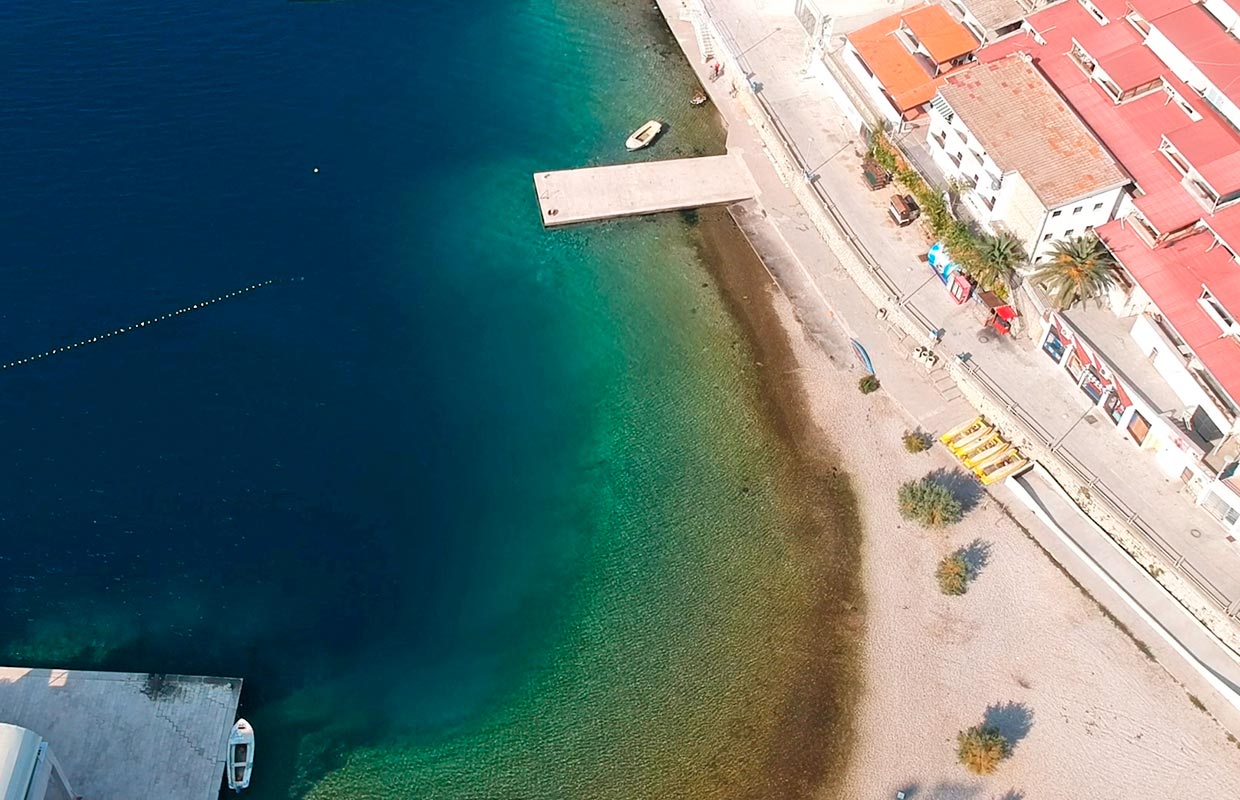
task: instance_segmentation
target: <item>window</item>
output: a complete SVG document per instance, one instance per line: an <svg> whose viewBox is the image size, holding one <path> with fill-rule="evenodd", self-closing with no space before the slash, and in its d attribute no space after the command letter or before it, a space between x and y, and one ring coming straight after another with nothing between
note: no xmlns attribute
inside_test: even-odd
<svg viewBox="0 0 1240 800"><path fill-rule="evenodd" d="M1150 32L1150 25L1142 15L1134 10L1129 13L1126 18L1133 27L1144 36Z"/></svg>
<svg viewBox="0 0 1240 800"><path fill-rule="evenodd" d="M1095 227L1095 226L1091 224L1092 225L1088 225L1084 228L1085 232L1090 232L1094 231Z"/></svg>
<svg viewBox="0 0 1240 800"><path fill-rule="evenodd" d="M1096 82L1100 85L1116 105L1124 98L1123 92L1115 82L1105 77L1097 76Z"/></svg>
<svg viewBox="0 0 1240 800"><path fill-rule="evenodd" d="M995 31L995 37L999 38L1011 33L1015 32L1021 28L1023 24L1022 20L1018 20L999 27ZM979 41L984 41L986 37L978 35ZM1035 40L1038 35L1035 32Z"/></svg>
<svg viewBox="0 0 1240 800"><path fill-rule="evenodd" d="M1219 201L1219 195L1205 182L1194 177L1188 177L1188 184L1193 188L1205 199L1207 199L1210 205L1217 205Z"/></svg>
<svg viewBox="0 0 1240 800"><path fill-rule="evenodd" d="M1228 311L1204 285L1198 301L1209 317L1221 328L1224 333L1234 333L1236 329L1236 320Z"/></svg>
<svg viewBox="0 0 1240 800"><path fill-rule="evenodd" d="M1074 38L1071 50L1069 52L1069 57L1086 75L1091 77L1096 66L1096 62Z"/></svg>
<svg viewBox="0 0 1240 800"><path fill-rule="evenodd" d="M1046 234L1042 237L1042 241L1045 242L1050 241L1052 237L1052 234Z"/></svg>
<svg viewBox="0 0 1240 800"><path fill-rule="evenodd" d="M1214 492L1209 492L1202 501L1202 507L1213 516L1217 519L1228 524L1234 524L1240 517L1240 511L1232 507L1222 498Z"/></svg>
<svg viewBox="0 0 1240 800"><path fill-rule="evenodd" d="M1052 217L1059 217L1062 213L1062 209L1060 209L1052 212Z"/></svg>
<svg viewBox="0 0 1240 800"><path fill-rule="evenodd" d="M1068 229L1064 234L1065 237L1069 237L1073 235L1074 231L1074 229Z"/></svg>
<svg viewBox="0 0 1240 800"><path fill-rule="evenodd" d="M1173 165L1181 175L1187 175L1191 167L1183 157L1165 137L1164 138L1158 149Z"/></svg>
<svg viewBox="0 0 1240 800"><path fill-rule="evenodd" d="M1080 0L1081 4L1100 25L1105 25L1109 23L1109 19L1089 0Z"/></svg>
<svg viewBox="0 0 1240 800"><path fill-rule="evenodd" d="M1083 206L1078 206L1076 207L1075 207L1072 213L1075 214L1073 215L1078 214L1083 210Z"/></svg>
<svg viewBox="0 0 1240 800"><path fill-rule="evenodd" d="M1093 210L1096 211L1102 209L1104 204L1101 202L1094 204Z"/></svg>

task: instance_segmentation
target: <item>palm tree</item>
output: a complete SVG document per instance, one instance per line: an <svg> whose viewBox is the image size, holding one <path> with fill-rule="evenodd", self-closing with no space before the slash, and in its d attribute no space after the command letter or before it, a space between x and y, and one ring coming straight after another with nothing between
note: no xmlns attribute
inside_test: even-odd
<svg viewBox="0 0 1240 800"><path fill-rule="evenodd" d="M978 262L974 267L975 274L971 276L986 288L992 291L999 285L1010 285L1010 276L1025 259L1025 255L1019 239L1010 232L1001 231L996 234L984 234L979 238L977 246Z"/></svg>
<svg viewBox="0 0 1240 800"><path fill-rule="evenodd" d="M1050 257L1030 278L1047 292L1054 306L1059 310L1064 310L1079 300L1095 299L1101 308L1102 296L1116 284L1117 264L1114 257L1094 232L1054 242L1051 249Z"/></svg>

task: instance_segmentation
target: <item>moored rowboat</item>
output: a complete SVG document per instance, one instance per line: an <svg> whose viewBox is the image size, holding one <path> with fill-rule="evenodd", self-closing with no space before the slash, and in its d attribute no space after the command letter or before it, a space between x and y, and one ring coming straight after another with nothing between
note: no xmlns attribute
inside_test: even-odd
<svg viewBox="0 0 1240 800"><path fill-rule="evenodd" d="M662 130L662 123L656 120L650 120L635 131L626 141L626 148L631 151L641 149L651 144Z"/></svg>
<svg viewBox="0 0 1240 800"><path fill-rule="evenodd" d="M233 728L228 741L227 772L227 780L229 788L239 792L249 786L252 772L254 749L254 731L246 719L238 719Z"/></svg>

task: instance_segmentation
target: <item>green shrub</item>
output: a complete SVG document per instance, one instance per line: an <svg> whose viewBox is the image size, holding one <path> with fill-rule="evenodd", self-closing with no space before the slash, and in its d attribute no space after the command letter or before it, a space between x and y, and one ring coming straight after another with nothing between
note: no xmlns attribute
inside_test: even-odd
<svg viewBox="0 0 1240 800"><path fill-rule="evenodd" d="M928 528L942 528L959 522L963 515L963 507L947 487L929 478L924 478L920 480L907 482L900 487L898 495L899 511L904 518L916 521Z"/></svg>
<svg viewBox="0 0 1240 800"><path fill-rule="evenodd" d="M876 376L871 374L867 374L860 379L858 383L858 387L862 394L868 394L878 390L880 387L880 383Z"/></svg>
<svg viewBox="0 0 1240 800"><path fill-rule="evenodd" d="M1010 755L1012 747L1010 743L996 728L977 725L958 733L958 761L974 773L984 775L993 773L1002 761Z"/></svg>
<svg viewBox="0 0 1240 800"><path fill-rule="evenodd" d="M959 596L966 593L971 575L971 568L965 556L959 552L946 555L939 563L936 569L935 576L943 594L951 596Z"/></svg>
<svg viewBox="0 0 1240 800"><path fill-rule="evenodd" d="M924 433L917 431L910 431L904 433L902 438L903 444L907 452L912 453L920 453L929 450L932 445L930 438Z"/></svg>
<svg viewBox="0 0 1240 800"><path fill-rule="evenodd" d="M872 133L869 150L870 156L894 174L896 181L913 195L921 210L921 218L934 236L944 242L954 261L967 274L976 279L985 272L982 240L964 223L954 217L942 194L927 184L917 171L906 163L882 130ZM1006 291L1005 280L982 281L987 288Z"/></svg>

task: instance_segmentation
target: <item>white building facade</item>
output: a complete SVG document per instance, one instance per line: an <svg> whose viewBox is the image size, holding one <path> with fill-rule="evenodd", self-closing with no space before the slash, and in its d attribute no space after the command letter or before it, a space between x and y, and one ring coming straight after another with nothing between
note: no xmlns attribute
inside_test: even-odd
<svg viewBox="0 0 1240 800"><path fill-rule="evenodd" d="M1088 131L1057 99L1020 91L1006 80L1008 72L1020 74L1028 81L1045 83L1025 60L1013 55L1011 63L983 72L994 65L978 65L950 79L930 104L927 144L933 161L943 174L962 187L962 198L971 215L988 231L1009 231L1019 239L1033 264L1047 255L1056 241L1085 234L1114 218L1127 194L1128 178L1102 153L1096 158L1078 151L1077 163L1067 166L1078 174L1066 184L1058 179L1061 166L1047 163L1060 158L1048 140L1043 147L1035 140L1044 135L1093 140ZM1001 101L1004 88L1010 89L1012 108L1024 106L1025 116L1043 116L1042 122L1010 134L996 130L1010 118L1001 115L997 124L991 105ZM981 90L999 94L979 103L972 79L990 73ZM1100 176L1098 180L1081 180L1082 168ZM1022 126L1020 118L1012 118L1011 125ZM1060 129L1050 134L1045 130L1051 126Z"/></svg>

